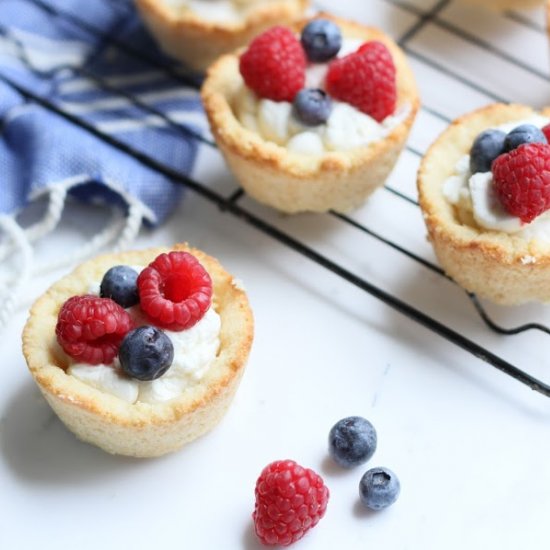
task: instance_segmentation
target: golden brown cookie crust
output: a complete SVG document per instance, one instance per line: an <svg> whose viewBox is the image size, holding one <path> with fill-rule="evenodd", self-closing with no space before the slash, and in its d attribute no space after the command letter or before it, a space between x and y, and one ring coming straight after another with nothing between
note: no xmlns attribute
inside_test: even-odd
<svg viewBox="0 0 550 550"><path fill-rule="evenodd" d="M447 201L443 194L443 184L454 172L456 164L463 156L467 155L476 136L484 130L510 122L528 119L536 114L533 109L519 105L493 104L466 115L453 122L429 149L421 164L418 175L419 199L429 236L439 261L447 274L467 290L476 293L497 303L510 305L533 301L550 301L550 244L536 239L527 240L521 237L501 232L488 230L459 222L454 206ZM550 109L542 112L543 116L550 116Z"/></svg>
<svg viewBox="0 0 550 550"><path fill-rule="evenodd" d="M230 404L244 370L253 339L253 317L245 292L214 258L186 245L177 245L172 249L156 248L101 256L79 266L76 270L53 285L32 307L23 334L23 350L29 369L45 398L60 418L80 439L94 444L111 453L140 457L158 456L175 450L210 430L219 422ZM213 282L213 306L221 317L220 348L217 357L201 381L184 391L181 396L168 402L151 404L139 402L130 404L110 394L91 387L65 372L69 361L55 340L55 328L59 309L70 296L86 294L91 283L100 280L107 269L117 264L148 265L157 255L170 250L187 251L196 256L210 274Z"/></svg>
<svg viewBox="0 0 550 550"><path fill-rule="evenodd" d="M302 16L309 5L309 0L280 0L268 3L263 3L251 9L241 21L224 23L208 21L191 11L176 11L161 0L135 0L136 6L145 23L157 40L164 51L194 70L203 71L216 59L223 54L245 45L255 36L271 26L278 24L289 24Z"/></svg>
<svg viewBox="0 0 550 550"><path fill-rule="evenodd" d="M403 53L393 41L379 30L324 14L319 17L330 18L338 24L346 37L380 41L386 45L392 54L397 70L398 110L405 105L411 108L405 119L391 131L386 138L363 147L344 152L327 152L320 156L303 155L291 152L284 147L268 141L242 125L233 112L232 103L244 86L238 67L239 52L223 56L209 70L201 92L203 101L213 134L232 171L247 193L258 201L288 213L307 211L323 212L332 209L345 212L360 206L369 195L387 179L405 143L419 106L418 94L414 78ZM300 30L307 21L302 21L295 29Z"/></svg>

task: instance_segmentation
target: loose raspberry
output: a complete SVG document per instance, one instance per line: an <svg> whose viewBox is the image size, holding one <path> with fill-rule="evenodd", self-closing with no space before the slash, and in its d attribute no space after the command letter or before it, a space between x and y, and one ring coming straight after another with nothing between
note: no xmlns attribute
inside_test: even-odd
<svg viewBox="0 0 550 550"><path fill-rule="evenodd" d="M359 50L344 57L332 61L329 66L326 81L326 88L329 94L336 99L348 103L380 122L395 111L397 98L396 77L396 70L391 54L385 45L377 41L371 41L362 45Z"/></svg>
<svg viewBox="0 0 550 550"><path fill-rule="evenodd" d="M240 58L240 72L247 86L256 92L260 97L277 101L285 101L292 102L298 91L304 87L305 81L306 57L302 47L299 41L290 29L280 26L276 26L256 37L250 44L247 50Z"/></svg>
<svg viewBox="0 0 550 550"><path fill-rule="evenodd" d="M154 322L159 327L174 331L179 331L190 328L202 318L210 306L212 294L212 282L208 273L194 256L186 252L174 251L167 254L161 254L146 268L140 274L137 282L141 308Z"/></svg>
<svg viewBox="0 0 550 550"><path fill-rule="evenodd" d="M302 538L307 531L316 525L325 513L330 491L324 484L322 478L313 471L302 467L292 460L271 462L262 472L257 481L255 490L256 502L253 517L256 533L263 544L287 546Z"/></svg>
<svg viewBox="0 0 550 550"><path fill-rule="evenodd" d="M501 155L493 162L492 167L495 191L506 211L512 215L520 218L522 222L528 223L550 208L550 145L535 143L522 145L509 153Z"/></svg>
<svg viewBox="0 0 550 550"><path fill-rule="evenodd" d="M63 305L59 313L56 328L57 340L65 352L74 359L90 364L111 364L118 353L119 347L122 340L132 327L132 322L128 313L119 305L109 298L101 298L89 295L71 297Z"/></svg>

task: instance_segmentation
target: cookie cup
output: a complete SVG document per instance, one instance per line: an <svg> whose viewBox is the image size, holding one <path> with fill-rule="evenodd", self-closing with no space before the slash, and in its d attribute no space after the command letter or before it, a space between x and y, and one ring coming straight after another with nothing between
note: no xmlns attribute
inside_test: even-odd
<svg viewBox="0 0 550 550"><path fill-rule="evenodd" d="M212 429L221 419L229 406L242 376L253 339L253 318L245 293L215 259L198 250L179 245L173 249L187 251L195 255L212 277L213 285L213 305L221 319L220 346L217 357L202 379L173 400L153 404L138 402L131 404L112 395L94 388L65 373L70 361L56 341L55 330L58 313L63 303L71 296L86 294L91 283L99 281L108 268L118 264L147 266L157 255L169 249L153 249L102 256L83 264L72 273L55 283L33 306L23 332L23 350L30 372L46 400L64 424L82 440L96 445L109 453L140 457L159 456L177 449Z"/></svg>
<svg viewBox="0 0 550 550"><path fill-rule="evenodd" d="M240 21L215 22L208 20L189 10L178 11L162 0L135 0L136 7L149 30L155 37L164 52L180 61L193 70L203 71L216 59L223 54L245 45L255 36L271 26L278 24L288 24L302 16L309 4L309 0L277 0L266 3L260 3L247 12Z"/></svg>
<svg viewBox="0 0 550 550"><path fill-rule="evenodd" d="M473 219L468 223L461 223L455 207L443 195L443 183L454 173L455 165L464 155L468 155L471 147L478 134L487 129L511 122L526 120L536 114L531 108L519 105L494 104L471 113L453 122L431 147L422 161L418 175L419 199L429 237L439 261L446 273L469 292L473 292L496 303L507 305L514 305L532 301L550 301L550 243L537 239L527 239L507 233L485 229L476 225ZM550 109L542 112L543 116L550 116Z"/></svg>
<svg viewBox="0 0 550 550"><path fill-rule="evenodd" d="M381 140L347 151L326 152L321 155L305 155L288 151L285 147L266 140L257 133L244 127L235 115L233 105L245 86L239 71L239 52L223 56L209 69L201 94L212 132L231 170L246 192L258 201L288 214L307 211L322 212L332 209L343 212L359 207L373 191L384 183L394 166L407 138L419 106L418 94L414 78L403 53L393 41L379 30L323 14L323 18L330 18L340 26L345 37L356 38L366 41L376 40L385 44L391 52L397 71L398 110L405 107L409 109L406 117ZM295 28L304 27L305 22Z"/></svg>

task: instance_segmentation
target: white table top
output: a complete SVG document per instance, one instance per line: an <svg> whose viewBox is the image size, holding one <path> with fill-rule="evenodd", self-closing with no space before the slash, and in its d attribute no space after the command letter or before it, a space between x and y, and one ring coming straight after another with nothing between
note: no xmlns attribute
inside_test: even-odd
<svg viewBox="0 0 550 550"><path fill-rule="evenodd" d="M151 461L113 457L75 439L53 415L28 375L20 349L20 335L27 313L22 307L2 335L3 375L0 387L0 548L125 548L258 549L251 522L255 479L267 462L288 457L320 472L332 493L325 518L295 547L301 550L347 548L421 549L548 548L546 524L550 503L550 401L405 317L329 271L190 192L168 223L154 232L142 231L135 246L142 247L185 240L213 255L245 283L256 317L256 336L247 371L229 413L216 430L173 455ZM543 29L543 11L497 15L463 7L452 1L405 42L427 108L421 111L409 144L388 184L415 198L415 173L421 154L450 119L498 98L541 106L550 98L547 39ZM243 197L239 204L356 274L427 313L522 368L550 382L547 337L536 332L506 338L488 331L461 289L366 234L328 215L284 217ZM383 189L350 217L430 261L434 260L418 208ZM320 4L337 12L381 27L398 39L407 34L436 0L326 0ZM327 459L327 432L338 419L350 415L363 415L378 429L379 448L367 466L342 472ZM358 502L358 482L366 468L387 465L399 475L403 491L396 505L381 513L367 513ZM81 209L72 206L61 227L40 250L42 256L77 245L101 213L89 214L84 224ZM237 188L216 151L203 150L194 177L228 195ZM545 307L499 308L486 306L495 319L509 327L529 320L550 321ZM33 298L60 274L36 279L25 294Z"/></svg>

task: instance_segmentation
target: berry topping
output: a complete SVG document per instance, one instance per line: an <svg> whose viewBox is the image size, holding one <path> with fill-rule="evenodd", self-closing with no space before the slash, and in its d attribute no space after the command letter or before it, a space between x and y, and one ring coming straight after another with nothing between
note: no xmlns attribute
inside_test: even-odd
<svg viewBox="0 0 550 550"><path fill-rule="evenodd" d="M507 137L504 132L497 130L487 130L478 135L474 142L470 152L470 170L472 174L480 172L484 173L491 171L491 167L494 160L500 155L504 153L504 143Z"/></svg>
<svg viewBox="0 0 550 550"><path fill-rule="evenodd" d="M255 490L256 502L253 516L256 534L263 544L270 545L278 545L287 546L302 538L307 531L316 525L325 513L329 496L329 492L321 477L311 470L302 467L295 462L290 460L272 462L262 472L257 481Z"/></svg>
<svg viewBox="0 0 550 550"><path fill-rule="evenodd" d="M139 303L139 297L137 287L137 281L138 273L133 269L128 266L122 265L111 267L105 274L100 285L100 297L110 298L120 305L124 308L128 308Z"/></svg>
<svg viewBox="0 0 550 550"><path fill-rule="evenodd" d="M538 143L523 145L507 154L502 155L495 160L492 167L495 191L506 211L512 215L520 218L522 222L528 223L550 208L550 146Z"/></svg>
<svg viewBox="0 0 550 550"><path fill-rule="evenodd" d="M328 61L337 55L342 45L342 35L338 26L330 20L322 19L315 19L308 23L302 31L301 38L301 43L307 56L310 61L315 63Z"/></svg>
<svg viewBox="0 0 550 550"><path fill-rule="evenodd" d="M171 340L164 332L154 326L142 326L128 333L120 346L119 357L122 370L129 376L138 380L147 381L156 379L163 375L171 366L174 358L174 348Z"/></svg>
<svg viewBox="0 0 550 550"><path fill-rule="evenodd" d="M260 97L277 101L292 101L299 90L303 88L305 81L306 58L300 43L290 29L280 26L276 26L256 37L250 44L247 51L243 53L240 59L240 72L247 86L257 93Z"/></svg>
<svg viewBox="0 0 550 550"><path fill-rule="evenodd" d="M389 506L397 500L400 492L400 483L397 477L391 470L381 467L368 470L363 476L360 481L359 487L360 501L367 507L373 510L380 510Z"/></svg>
<svg viewBox="0 0 550 550"><path fill-rule="evenodd" d="M313 89L303 88L296 96L293 103L293 107L292 111L293 115L298 121L307 126L316 126L325 123L329 118L332 108L332 102L329 96L323 90L317 89Z"/></svg>
<svg viewBox="0 0 550 550"><path fill-rule="evenodd" d="M377 41L370 41L361 46L358 51L341 58L333 60L330 64L326 78L326 90L334 98L348 103L380 122L395 111L397 98L396 77L396 70L390 53L385 45Z"/></svg>
<svg viewBox="0 0 550 550"><path fill-rule="evenodd" d="M110 364L116 356L121 342L124 337L132 327L132 322L128 313L119 305L112 300L89 295L72 297L64 303L59 313L56 328L57 341L66 353L76 360L90 364Z"/></svg>
<svg viewBox="0 0 550 550"><path fill-rule="evenodd" d="M341 466L347 468L353 467L363 463L369 460L375 452L377 444L377 436L374 426L367 420L358 416L352 416L341 420L334 425L329 434L329 453L336 462Z"/></svg>
<svg viewBox="0 0 550 550"><path fill-rule="evenodd" d="M517 148L521 145L529 143L542 143L547 144L548 142L544 134L540 129L533 125L527 124L518 126L507 135L504 145L505 152L509 152Z"/></svg>
<svg viewBox="0 0 550 550"><path fill-rule="evenodd" d="M545 136L549 144L550 142L550 124L544 126L541 131Z"/></svg>
<svg viewBox="0 0 550 550"><path fill-rule="evenodd" d="M194 256L186 252L175 251L159 255L151 264L141 272L138 278L138 287L141 309L153 320L155 325L174 331L179 331L192 327L202 318L210 306L212 294L212 282L208 273Z"/></svg>

